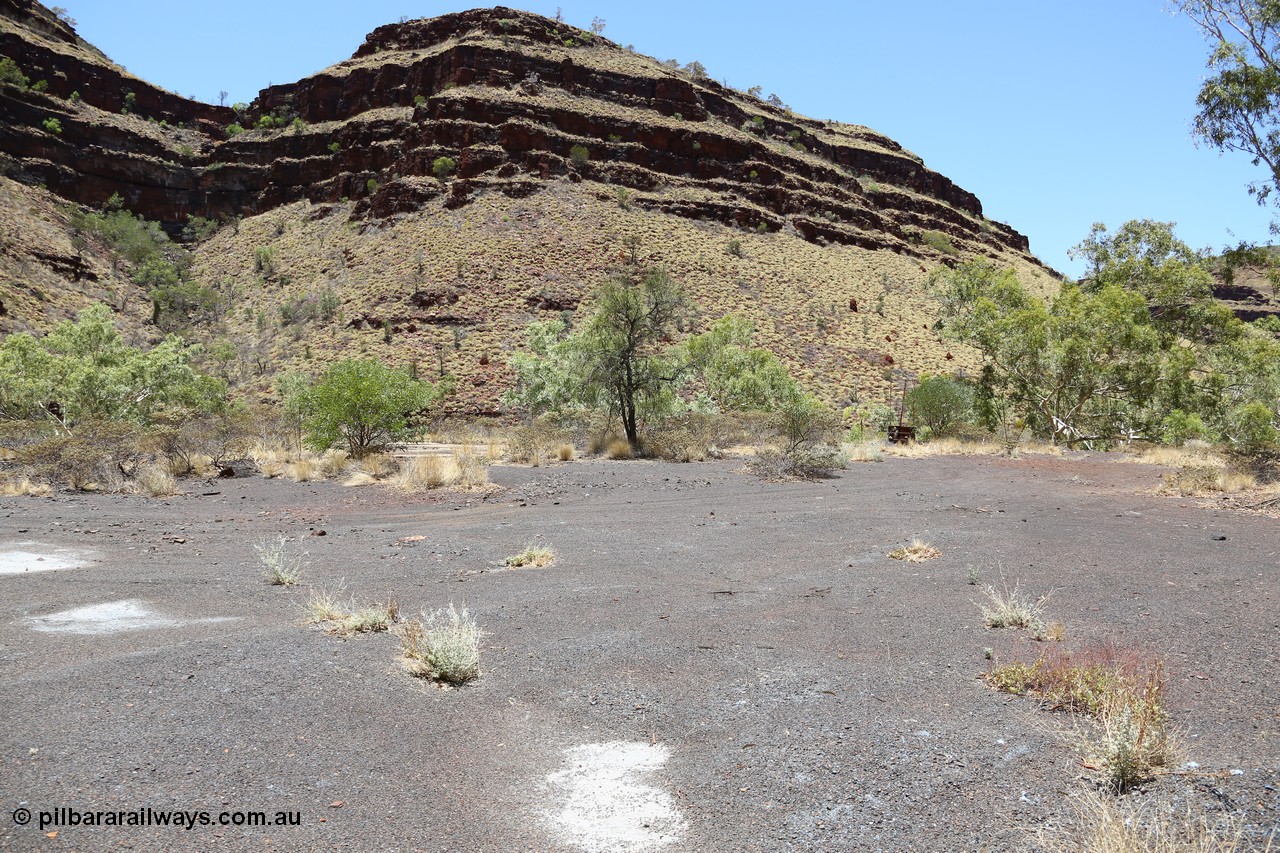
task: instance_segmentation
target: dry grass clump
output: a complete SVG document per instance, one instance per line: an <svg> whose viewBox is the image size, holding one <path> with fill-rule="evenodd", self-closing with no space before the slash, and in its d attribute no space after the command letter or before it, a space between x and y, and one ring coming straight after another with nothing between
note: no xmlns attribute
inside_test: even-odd
<svg viewBox="0 0 1280 853"><path fill-rule="evenodd" d="M633 450L629 442L624 439L616 439L609 442L604 450L604 454L608 459L615 460L623 460L632 459L634 455Z"/></svg>
<svg viewBox="0 0 1280 853"><path fill-rule="evenodd" d="M414 457L406 461L390 482L397 488L407 492L418 492L441 488L472 489L489 483L487 466L477 457L462 453L455 453L451 456L429 455Z"/></svg>
<svg viewBox="0 0 1280 853"><path fill-rule="evenodd" d="M1006 445L998 442L981 440L976 441L950 437L942 437L923 442L913 442L905 444L890 444L885 447L885 452L889 455L902 458L927 458L939 456L993 456L1008 455L1010 451ZM1017 445L1016 452L1020 455L1061 455L1062 448L1053 444L1025 442Z"/></svg>
<svg viewBox="0 0 1280 853"><path fill-rule="evenodd" d="M920 563L941 556L941 551L935 548L931 544L915 538L908 545L899 547L890 552L888 556L894 559L901 560L912 563Z"/></svg>
<svg viewBox="0 0 1280 853"><path fill-rule="evenodd" d="M177 480L165 466L153 464L140 466L134 475L134 485L138 492L149 497L163 497L178 494L180 490Z"/></svg>
<svg viewBox="0 0 1280 853"><path fill-rule="evenodd" d="M451 602L447 608L423 613L422 621L410 620L401 628L402 652L413 665L415 674L448 683L459 684L473 680L479 676L480 643L482 632L466 608L457 610Z"/></svg>
<svg viewBox="0 0 1280 853"><path fill-rule="evenodd" d="M296 482L310 482L324 479L324 466L321 460L313 457L304 457L284 465L285 474L292 480Z"/></svg>
<svg viewBox="0 0 1280 853"><path fill-rule="evenodd" d="M49 483L32 481L29 477L21 477L12 479L0 480L0 496L41 496L46 497L53 494L53 488Z"/></svg>
<svg viewBox="0 0 1280 853"><path fill-rule="evenodd" d="M359 606L353 601L345 604L340 597L345 584L339 584L337 590L312 588L308 601L303 608L309 623L333 623L326 628L327 633L343 636L359 633L374 633L388 631L391 625L399 620L399 604L393 596L384 604Z"/></svg>
<svg viewBox="0 0 1280 853"><path fill-rule="evenodd" d="M1054 853L1234 853L1247 847L1243 828L1228 815L1219 816L1212 823L1206 815L1195 816L1189 807L1184 813L1175 812L1172 806L1157 802L1137 805L1124 800L1116 801L1091 791L1071 797L1076 817L1073 825L1053 830L1040 829L1034 839L1036 847ZM1269 842L1263 850L1270 851L1273 844Z"/></svg>
<svg viewBox="0 0 1280 853"><path fill-rule="evenodd" d="M879 442L859 442L857 443L842 443L841 448L842 457L849 463L870 463L883 462L885 458L885 446Z"/></svg>
<svg viewBox="0 0 1280 853"><path fill-rule="evenodd" d="M1049 709L1073 712L1077 723L1072 737L1085 767L1103 773L1109 787L1119 793L1148 778L1173 762L1173 744L1164 697L1166 683L1162 660L1110 644L1100 644L1078 650L1046 653L1033 664L1018 662L995 668L983 677L994 688L1019 695L1036 695Z"/></svg>
<svg viewBox="0 0 1280 853"><path fill-rule="evenodd" d="M265 576L269 584L287 586L297 584L303 572L306 553L291 546L287 538L281 536L271 540L261 540L253 544Z"/></svg>
<svg viewBox="0 0 1280 853"><path fill-rule="evenodd" d="M340 583L336 589L311 587L308 601L302 606L308 623L317 623L337 621L347 618L348 611L341 600L341 595L345 588L345 583Z"/></svg>
<svg viewBox="0 0 1280 853"><path fill-rule="evenodd" d="M530 544L520 553L505 558L505 565L513 568L528 567L540 568L549 565L554 561L555 555L552 549L546 546Z"/></svg>
<svg viewBox="0 0 1280 853"><path fill-rule="evenodd" d="M1256 480L1251 473L1231 469L1227 467L1205 462L1185 464L1175 471L1163 475L1161 485L1156 491L1161 494L1170 494L1189 497L1196 496L1203 496L1215 493L1233 493L1251 490L1258 486Z"/></svg>
<svg viewBox="0 0 1280 853"><path fill-rule="evenodd" d="M575 457L575 449L573 445L568 443L562 443L556 447L556 455L559 460L563 462L572 461Z"/></svg>
<svg viewBox="0 0 1280 853"><path fill-rule="evenodd" d="M990 584L985 587L985 593L990 603L978 605L982 613L985 625L990 628L1030 628L1037 639L1045 637L1045 627L1042 619L1044 606L1050 597L1049 593L1035 600L1028 599L1022 595L1019 587L1016 583L1012 590L1007 587L1000 591Z"/></svg>
<svg viewBox="0 0 1280 853"><path fill-rule="evenodd" d="M1121 457L1117 460L1125 463L1158 465L1165 467L1177 467L1203 465L1224 468L1228 465L1226 458L1205 442L1189 441L1179 447L1156 445L1140 448L1130 455Z"/></svg>
<svg viewBox="0 0 1280 853"><path fill-rule="evenodd" d="M371 454L358 462L341 484L348 487L357 487L371 485L389 478L399 472L400 467L394 458L386 454Z"/></svg>

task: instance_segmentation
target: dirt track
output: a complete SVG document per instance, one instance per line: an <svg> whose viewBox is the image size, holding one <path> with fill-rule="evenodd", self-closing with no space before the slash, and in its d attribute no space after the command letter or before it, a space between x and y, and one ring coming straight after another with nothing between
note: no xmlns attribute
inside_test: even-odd
<svg viewBox="0 0 1280 853"><path fill-rule="evenodd" d="M655 850L688 851L1033 849L1027 830L1069 819L1068 794L1088 786L1088 775L1054 731L1062 722L1030 701L995 693L978 680L985 646L1003 660L1041 650L1022 633L984 630L967 567L1036 595L1053 591L1047 614L1066 625L1066 643L1109 638L1163 654L1187 760L1225 774L1166 777L1134 796L1242 815L1258 835L1280 825L1280 545L1275 520L1149 495L1157 470L1090 458L1017 460L946 458L857 465L822 483L762 484L729 462L688 465L583 461L545 468L493 468L494 493L406 498L386 490L253 479L185 484L189 494L165 501L113 496L0 499L0 551L24 551L23 567L78 557L87 565L0 575L1 847L6 850ZM396 596L406 612L465 603L486 631L480 681L458 690L439 689L402 673L396 637L387 634L340 639L300 622L308 585L335 586L364 603ZM300 811L298 827L37 827L38 813L62 806L86 810L162 809ZM268 587L251 543L279 534L301 537L312 563L301 587ZM550 568L506 570L500 562L538 537L559 555ZM884 556L916 535L933 543L944 556L915 566ZM16 827L11 812L28 807L34 823Z"/></svg>

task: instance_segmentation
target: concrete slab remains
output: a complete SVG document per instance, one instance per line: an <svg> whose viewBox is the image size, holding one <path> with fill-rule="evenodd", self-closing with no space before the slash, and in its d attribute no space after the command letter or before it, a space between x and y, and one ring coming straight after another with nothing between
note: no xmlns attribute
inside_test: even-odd
<svg viewBox="0 0 1280 853"><path fill-rule="evenodd" d="M670 794L636 777L661 769L670 754L666 746L643 743L616 741L579 746L565 751L565 768L549 775L545 780L560 799L559 806L548 810L546 816L554 831L569 843L589 853L625 853L656 850L679 841L686 826Z"/></svg>
<svg viewBox="0 0 1280 853"><path fill-rule="evenodd" d="M99 635L141 630L179 627L189 625L234 621L234 617L225 617L184 620L167 617L150 610L137 600L121 600L65 610L44 616L30 617L24 620L31 629L40 632L65 633L87 635Z"/></svg>
<svg viewBox="0 0 1280 853"><path fill-rule="evenodd" d="M22 574L63 569L79 568L89 564L92 553L32 541L0 542L0 575Z"/></svg>

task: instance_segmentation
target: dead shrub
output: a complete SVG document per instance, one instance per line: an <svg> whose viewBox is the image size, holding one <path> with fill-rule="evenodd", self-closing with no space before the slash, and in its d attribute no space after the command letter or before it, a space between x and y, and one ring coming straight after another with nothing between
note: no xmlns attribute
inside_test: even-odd
<svg viewBox="0 0 1280 853"><path fill-rule="evenodd" d="M1051 853L1231 853L1250 849L1242 826L1229 815L1197 816L1189 805L1183 810L1160 800L1141 803L1104 797L1099 792L1091 791L1071 795L1074 818L1064 825L1038 830L1032 840L1035 847ZM1262 850L1272 850L1270 842Z"/></svg>
<svg viewBox="0 0 1280 853"><path fill-rule="evenodd" d="M890 558L912 563L920 563L941 556L941 551L935 548L931 544L915 538L908 545L899 547L887 553Z"/></svg>
<svg viewBox="0 0 1280 853"><path fill-rule="evenodd" d="M772 447L756 448L755 455L747 460L747 469L762 479L773 481L792 480L815 480L830 477L834 471L844 467L844 461L838 450L826 447L816 447L808 449L796 449L788 453Z"/></svg>
<svg viewBox="0 0 1280 853"><path fill-rule="evenodd" d="M140 493L149 497L162 497L175 495L180 492L177 480L166 468L153 464L140 466L134 476L134 483L136 488Z"/></svg>
<svg viewBox="0 0 1280 853"><path fill-rule="evenodd" d="M138 444L140 433L134 425L117 422L99 422L82 425L74 435L57 435L22 447L17 454L17 461L29 478L48 483L55 488L63 487L74 491L102 489L110 490L122 484L125 476L135 470L141 453Z"/></svg>
<svg viewBox="0 0 1280 853"><path fill-rule="evenodd" d="M670 461L686 463L706 460L710 454L714 438L711 416L697 413L686 413L669 419L649 429L644 441L644 448L647 455Z"/></svg>
<svg viewBox="0 0 1280 853"><path fill-rule="evenodd" d="M1072 712L1076 722L1072 737L1086 767L1103 773L1109 787L1121 793L1172 763L1174 749L1164 697L1166 682L1161 659L1110 643L1085 646L1073 652L1054 647L1033 663L1016 662L992 669L983 677L993 688L1014 694L1036 696L1048 709Z"/></svg>

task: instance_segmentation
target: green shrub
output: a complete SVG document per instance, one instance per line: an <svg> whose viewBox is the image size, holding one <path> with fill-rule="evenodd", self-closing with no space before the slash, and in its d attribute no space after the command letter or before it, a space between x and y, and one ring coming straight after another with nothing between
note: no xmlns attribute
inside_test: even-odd
<svg viewBox="0 0 1280 853"><path fill-rule="evenodd" d="M440 398L441 392L430 384L412 379L405 371L390 368L377 360L345 360L330 366L314 386L296 388L286 401L286 406L296 409L301 415L308 445L321 452L339 443L345 443L351 455L357 459L384 450L393 443L408 438L413 419Z"/></svg>
<svg viewBox="0 0 1280 853"><path fill-rule="evenodd" d="M31 91L39 93L46 93L48 89L48 85L46 80L39 80L31 85Z"/></svg>
<svg viewBox="0 0 1280 853"><path fill-rule="evenodd" d="M330 143L327 147L328 151L333 155L338 154L341 149L340 143L336 141Z"/></svg>
<svg viewBox="0 0 1280 853"><path fill-rule="evenodd" d="M573 145L570 150L570 159L574 166L581 168L585 166L590 159L590 152L585 146L579 145Z"/></svg>
<svg viewBox="0 0 1280 853"><path fill-rule="evenodd" d="M433 173L438 179L443 180L447 179L455 173L457 166L457 162L452 158L445 155L435 159L432 166Z"/></svg>
<svg viewBox="0 0 1280 853"><path fill-rule="evenodd" d="M959 250L955 248L950 239L946 234L938 231L926 230L919 236L924 244L944 254L953 256L959 254Z"/></svg>
<svg viewBox="0 0 1280 853"><path fill-rule="evenodd" d="M55 117L50 117L45 119L42 123L43 128L48 132L55 135L60 135L63 130L60 120Z"/></svg>
<svg viewBox="0 0 1280 853"><path fill-rule="evenodd" d="M27 77L21 71L19 67L11 57L0 57L0 84L7 84L26 88L29 82Z"/></svg>
<svg viewBox="0 0 1280 853"><path fill-rule="evenodd" d="M241 124L233 122L226 127L226 132L229 137L233 137L244 132L245 128Z"/></svg>
<svg viewBox="0 0 1280 853"><path fill-rule="evenodd" d="M907 393L905 403L913 421L926 428L935 436L942 436L951 426L967 422L972 415L974 395L970 385L948 376L934 376L922 375L917 386Z"/></svg>

